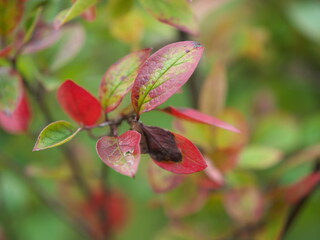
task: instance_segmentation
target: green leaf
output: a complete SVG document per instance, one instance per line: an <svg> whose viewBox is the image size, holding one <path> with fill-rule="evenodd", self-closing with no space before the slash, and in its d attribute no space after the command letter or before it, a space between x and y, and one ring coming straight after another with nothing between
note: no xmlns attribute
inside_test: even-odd
<svg viewBox="0 0 320 240"><path fill-rule="evenodd" d="M135 79L137 77L139 69L149 56L151 52L150 48L137 51L132 53L124 57L110 67L105 74L102 80L99 91L100 99L101 104L106 112L109 112L115 109L121 102L123 98L131 89Z"/></svg>
<svg viewBox="0 0 320 240"><path fill-rule="evenodd" d="M180 30L194 35L198 35L198 27L196 22L191 8L189 3L185 0L140 0L141 3L146 10L154 17L159 21L172 26Z"/></svg>
<svg viewBox="0 0 320 240"><path fill-rule="evenodd" d="M38 139L34 147L33 151L37 151L49 148L55 147L61 145L66 142L70 141L81 129L82 128L77 128L70 124L69 122L61 120L62 121L57 121L50 124L43 129L39 135Z"/></svg>
<svg viewBox="0 0 320 240"><path fill-rule="evenodd" d="M1 91L0 92L0 111L4 111L8 114L12 113L15 110L20 98L22 94L22 88L20 80L20 76L17 73L11 72L7 69L1 69L0 74L0 87Z"/></svg>
<svg viewBox="0 0 320 240"><path fill-rule="evenodd" d="M243 168L258 169L264 169L270 167L274 165L280 161L282 157L282 152L279 150L271 147L261 146L257 146L254 145L246 147L240 155L239 163L239 167Z"/></svg>
<svg viewBox="0 0 320 240"><path fill-rule="evenodd" d="M54 21L54 25L56 29L59 29L62 25L78 16L84 12L84 11L97 3L97 0L77 0L72 6L71 8L61 11L56 17Z"/></svg>
<svg viewBox="0 0 320 240"><path fill-rule="evenodd" d="M29 41L31 38L33 34L38 21L41 13L43 9L42 7L39 7L31 18L30 20L30 24L27 28L27 31L24 37L24 38L23 42L25 43L29 42Z"/></svg>
<svg viewBox="0 0 320 240"><path fill-rule="evenodd" d="M303 1L299 2L296 2L288 7L288 14L296 28L304 34L311 39L315 41L320 41L320 30L319 26L320 18L320 3L316 1Z"/></svg>

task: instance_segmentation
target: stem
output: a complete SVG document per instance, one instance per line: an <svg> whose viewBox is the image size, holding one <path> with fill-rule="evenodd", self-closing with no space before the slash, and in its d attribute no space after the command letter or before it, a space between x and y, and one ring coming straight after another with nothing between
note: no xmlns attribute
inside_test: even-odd
<svg viewBox="0 0 320 240"><path fill-rule="evenodd" d="M284 238L291 228L293 224L296 220L300 214L302 209L311 197L313 194L318 188L319 184L318 184L306 195L298 201L298 202L291 210L288 216L280 235L279 239L284 239ZM313 173L320 172L320 159L318 159L316 163L314 168Z"/></svg>
<svg viewBox="0 0 320 240"><path fill-rule="evenodd" d="M92 195L90 188L86 181L84 180L83 176L83 172L71 148L67 145L61 148L67 162L72 173L74 181L77 185L80 190L86 199L90 199Z"/></svg>

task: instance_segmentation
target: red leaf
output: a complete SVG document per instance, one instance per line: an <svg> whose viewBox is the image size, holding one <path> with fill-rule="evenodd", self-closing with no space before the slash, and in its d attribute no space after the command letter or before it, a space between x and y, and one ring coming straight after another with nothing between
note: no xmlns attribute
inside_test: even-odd
<svg viewBox="0 0 320 240"><path fill-rule="evenodd" d="M67 114L71 116L75 121L82 125L89 126L94 125L99 119L101 115L102 111L101 105L97 99L90 93L86 90L75 83L71 80L67 80L62 84L58 90L57 97L59 102Z"/></svg>
<svg viewBox="0 0 320 240"><path fill-rule="evenodd" d="M171 161L160 161L154 160L155 163L162 168L177 174L189 174L197 172L204 170L207 166L207 165L201 153L198 149L191 141L180 135L175 133L171 133L174 135L176 144L178 148L182 155L182 157L181 161L177 162Z"/></svg>
<svg viewBox="0 0 320 240"><path fill-rule="evenodd" d="M184 120L200 123L206 124L208 125L215 126L226 129L227 130L239 133L241 132L236 128L231 125L211 116L205 114L193 109L186 108L182 108L178 109L170 106L161 110L162 111L169 114Z"/></svg>
<svg viewBox="0 0 320 240"><path fill-rule="evenodd" d="M6 131L10 133L23 133L27 131L31 120L32 115L30 107L28 103L27 98L25 92L23 92L18 104L17 105L16 109L10 114L4 112L0 112L0 126Z"/></svg>
<svg viewBox="0 0 320 240"><path fill-rule="evenodd" d="M10 54L12 50L12 46L8 46L0 50L0 58L5 58Z"/></svg>
<svg viewBox="0 0 320 240"><path fill-rule="evenodd" d="M105 228L103 231L113 232L122 228L123 228L128 219L129 211L129 203L127 198L125 198L124 194L116 190L112 189L107 192L104 192L99 189L93 191L92 196L83 203L80 207L80 211L83 215L87 221L92 230L95 235L95 238L103 239L103 233L101 228L101 224L97 218L97 213L103 213L106 217Z"/></svg>
<svg viewBox="0 0 320 240"><path fill-rule="evenodd" d="M320 172L318 172L311 174L304 178L288 188L285 192L286 194L286 198L289 203L294 205L295 204L301 199L304 197L316 187L319 182L320 184Z"/></svg>
<svg viewBox="0 0 320 240"><path fill-rule="evenodd" d="M118 137L110 137L106 136L99 139L97 143L97 152L103 162L116 171L122 174L126 175L130 177L134 177L137 171L139 165L140 159L140 142L141 136L139 132L133 131L128 131Z"/></svg>
<svg viewBox="0 0 320 240"><path fill-rule="evenodd" d="M184 42L177 42L166 46L162 48L149 57L145 63L142 66L133 86L131 99L133 107L138 115L151 110L163 103L181 88L191 76L201 58L204 49L198 42L186 41Z"/></svg>

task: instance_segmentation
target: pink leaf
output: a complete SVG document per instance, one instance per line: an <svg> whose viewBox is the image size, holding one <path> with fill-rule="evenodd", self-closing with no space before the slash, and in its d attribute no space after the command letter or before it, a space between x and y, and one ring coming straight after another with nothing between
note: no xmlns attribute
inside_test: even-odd
<svg viewBox="0 0 320 240"><path fill-rule="evenodd" d="M293 185L288 188L285 192L286 194L286 198L289 203L294 205L295 204L301 199L304 197L316 187L319 182L320 184L320 172L315 172L317 173L313 173L299 181Z"/></svg>
<svg viewBox="0 0 320 240"><path fill-rule="evenodd" d="M159 50L149 57L145 63L142 66L133 86L131 99L134 109L138 115L151 110L162 104L182 87L190 77L194 71L202 55L204 48L199 43L191 41L187 41L183 42L177 42L166 46Z"/></svg>
<svg viewBox="0 0 320 240"><path fill-rule="evenodd" d="M19 133L23 133L27 131L30 124L31 119L32 115L31 111L25 92L23 92L18 103L16 108L12 113L0 112L0 126L6 131L10 133L18 134Z"/></svg>
<svg viewBox="0 0 320 240"><path fill-rule="evenodd" d="M162 111L169 114L181 119L194 122L201 123L226 129L227 130L239 133L241 132L236 128L231 125L211 116L205 114L193 109L186 108L182 108L178 109L170 106L161 110Z"/></svg>
<svg viewBox="0 0 320 240"><path fill-rule="evenodd" d="M86 90L75 83L71 80L67 80L62 84L58 90L57 97L59 102L67 114L68 114L77 122L82 125L89 126L94 125L99 119L101 115L102 111L101 105L95 97L90 93Z"/></svg>
<svg viewBox="0 0 320 240"><path fill-rule="evenodd" d="M118 137L110 137L106 136L99 139L97 143L97 152L103 162L116 171L122 174L130 177L134 177L137 171L140 160L140 145L139 147L141 136L138 132L134 131L128 131Z"/></svg>
<svg viewBox="0 0 320 240"><path fill-rule="evenodd" d="M215 188L219 188L223 186L224 184L224 179L222 174L219 169L215 167L210 158L205 158L206 163L208 167L204 170L204 171L208 177L211 181L213 186L215 186Z"/></svg>

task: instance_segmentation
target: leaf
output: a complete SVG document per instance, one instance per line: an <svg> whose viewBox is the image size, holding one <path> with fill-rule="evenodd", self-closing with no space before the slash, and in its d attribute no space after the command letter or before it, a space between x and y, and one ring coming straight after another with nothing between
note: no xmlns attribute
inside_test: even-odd
<svg viewBox="0 0 320 240"><path fill-rule="evenodd" d="M123 16L127 14L132 8L134 4L134 0L111 0L107 3L108 5L107 12L111 19L115 19Z"/></svg>
<svg viewBox="0 0 320 240"><path fill-rule="evenodd" d="M262 217L264 213L264 206L265 202L262 193L257 189L253 187L245 187L247 188L233 189L231 190L224 195L225 199L225 207L230 216L240 224L247 225L245 224L250 224L258 222Z"/></svg>
<svg viewBox="0 0 320 240"><path fill-rule="evenodd" d="M32 37L28 43L26 44L22 50L24 54L27 54L34 53L47 48L51 46L57 42L61 37L61 31L57 31L50 25L44 24L40 22L38 22Z"/></svg>
<svg viewBox="0 0 320 240"><path fill-rule="evenodd" d="M96 146L97 152L99 156L105 164L112 168L116 171L122 174L130 177L134 177L137 171L139 165L140 159L140 142L141 136L139 132L133 131L128 131L118 137L112 137L106 136L99 139Z"/></svg>
<svg viewBox="0 0 320 240"><path fill-rule="evenodd" d="M227 89L227 85L226 72L224 64L220 63L216 63L212 68L211 72L205 80L204 84L203 84L201 89L199 103L199 107L200 111L204 113L212 116L217 114L221 112L224 108L225 104Z"/></svg>
<svg viewBox="0 0 320 240"><path fill-rule="evenodd" d="M105 74L102 80L99 91L100 101L103 108L105 112L109 112L115 109L121 102L123 98L131 89L135 79L137 77L139 69L149 56L151 51L150 48L134 52L124 57L110 67Z"/></svg>
<svg viewBox="0 0 320 240"><path fill-rule="evenodd" d="M208 125L177 119L176 118L173 122L173 126L176 131L192 141L192 142L206 151L210 151L214 147L212 144L212 133L213 135L212 127Z"/></svg>
<svg viewBox="0 0 320 240"><path fill-rule="evenodd" d="M196 110L187 108L182 108L178 109L170 106L161 110L162 111L169 114L182 119L189 121L206 124L208 125L215 126L231 131L235 132L240 133L240 131L234 127L218 119L208 115L202 113Z"/></svg>
<svg viewBox="0 0 320 240"><path fill-rule="evenodd" d="M60 120L62 121L57 121L50 124L43 129L39 135L36 143L33 149L33 151L37 151L46 149L58 146L63 144L71 140L81 129L82 128L78 128L78 129L68 122L66 121Z"/></svg>
<svg viewBox="0 0 320 240"><path fill-rule="evenodd" d="M9 34L10 33L17 27L21 20L24 12L24 1L20 0L1 0L0 3L0 36L4 36Z"/></svg>
<svg viewBox="0 0 320 240"><path fill-rule="evenodd" d="M158 1L150 0L140 0L143 7L154 17L161 22L172 26L180 30L188 33L193 35L197 35L199 30L198 31L198 26L196 21L189 3L184 0L156 0Z"/></svg>
<svg viewBox="0 0 320 240"><path fill-rule="evenodd" d="M212 182L216 188L219 188L223 186L224 184L224 179L222 174L218 168L212 163L211 159L207 158L205 158L206 163L208 167L204 170L204 171L208 177Z"/></svg>
<svg viewBox="0 0 320 240"><path fill-rule="evenodd" d="M71 26L67 26L62 29L61 30L62 40L59 48L55 54L54 60L51 64L50 68L52 71L56 71L62 67L66 66L69 62L77 56L77 55L82 49L85 42L86 36L85 30L84 30L83 26L82 26L78 24L75 24Z"/></svg>
<svg viewBox="0 0 320 240"><path fill-rule="evenodd" d="M147 21L145 18L143 10L139 8L134 8L130 9L129 8L127 13L117 17L113 18L110 15L108 21L109 30L113 37L121 41L130 45L132 49L137 49L141 45L141 41L144 36L144 31L145 33L147 25ZM125 6L118 1L122 8ZM127 2L129 0L124 0Z"/></svg>
<svg viewBox="0 0 320 240"><path fill-rule="evenodd" d="M30 24L27 28L26 34L24 36L23 42L24 44L28 42L32 38L32 34L33 36L37 24L41 13L42 13L43 8L39 7L35 12L33 15L30 20Z"/></svg>
<svg viewBox="0 0 320 240"><path fill-rule="evenodd" d="M10 70L6 68L2 68L1 70L0 68L0 90L1 88L0 95L0 111L2 111L8 114L11 114L16 108L18 104L23 93L23 89L20 75L15 72Z"/></svg>
<svg viewBox="0 0 320 240"><path fill-rule="evenodd" d="M151 186L155 193L164 193L172 190L181 185L185 178L185 176L172 173L164 170L159 167L151 162L150 162L148 170L148 179Z"/></svg>
<svg viewBox="0 0 320 240"><path fill-rule="evenodd" d="M97 99L86 90L75 83L71 80L67 80L62 84L58 90L57 95L58 100L60 104L68 115L81 125L90 126L94 125L99 119L101 115L102 111L100 104Z"/></svg>
<svg viewBox="0 0 320 240"><path fill-rule="evenodd" d="M16 107L12 113L8 113L1 111L0 114L0 126L6 131L10 133L16 134L23 133L27 131L30 124L31 119L32 115L27 98L25 93L23 92Z"/></svg>
<svg viewBox="0 0 320 240"><path fill-rule="evenodd" d="M254 131L253 132L252 140L254 143L274 147L286 151L294 150L299 145L300 137L300 127L296 119L292 116L281 113L277 113L273 114L269 114L258 122Z"/></svg>
<svg viewBox="0 0 320 240"><path fill-rule="evenodd" d="M320 32L318 22L319 24L320 18L320 3L316 1L304 1L302 2L292 2L287 9L288 14L294 26L304 34L311 39L318 42L320 41Z"/></svg>
<svg viewBox="0 0 320 240"><path fill-rule="evenodd" d="M177 174L188 174L204 170L207 166L204 159L202 155L195 145L190 141L179 134L173 133L158 127L148 126L141 124L140 123L140 127L147 145L149 154L156 164L162 168Z"/></svg>
<svg viewBox="0 0 320 240"><path fill-rule="evenodd" d="M166 46L162 48L149 57L147 61L143 64L135 81L133 86L131 100L132 98L132 104L138 116L142 113L153 109L163 103L182 87L190 77L194 71L202 55L204 49L198 42L186 41L184 42L177 42Z"/></svg>
<svg viewBox="0 0 320 240"><path fill-rule="evenodd" d="M301 180L297 182L285 190L285 195L287 202L291 204L291 205L295 205L296 204L310 192L320 183L320 172L316 172L307 176Z"/></svg>
<svg viewBox="0 0 320 240"><path fill-rule="evenodd" d="M180 219L194 213L198 213L207 201L209 195L208 191L202 191L198 184L198 183L195 179L191 177L187 177L181 186L163 195L162 200L163 207L166 213L166 215L172 219Z"/></svg>
<svg viewBox="0 0 320 240"><path fill-rule="evenodd" d="M67 22L80 15L88 9L97 3L97 0L77 0L72 6L71 8L63 10L55 17L54 24L55 28L58 29L64 24Z"/></svg>
<svg viewBox="0 0 320 240"><path fill-rule="evenodd" d="M263 169L268 168L274 165L280 161L283 155L282 151L279 150L275 148L265 146L253 145L252 145L247 147L241 152L239 162L239 167L249 169Z"/></svg>
<svg viewBox="0 0 320 240"><path fill-rule="evenodd" d="M237 150L243 148L248 141L249 135L248 124L242 113L234 109L226 109L217 117L223 121L227 122L233 125L236 125L238 130L242 133L240 134L235 134L231 132L226 131L223 129L219 128L215 128L213 129L212 138L212 142L215 147L219 149L232 150L230 149Z"/></svg>
<svg viewBox="0 0 320 240"><path fill-rule="evenodd" d="M7 46L2 49L0 49L0 58L5 58L10 54L12 50L12 46Z"/></svg>

